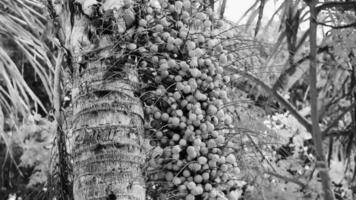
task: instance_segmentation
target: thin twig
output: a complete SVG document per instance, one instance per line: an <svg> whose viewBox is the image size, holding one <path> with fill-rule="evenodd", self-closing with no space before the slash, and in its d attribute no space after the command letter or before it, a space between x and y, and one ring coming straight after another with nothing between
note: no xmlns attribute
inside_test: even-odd
<svg viewBox="0 0 356 200"><path fill-rule="evenodd" d="M267 171L263 173L274 176L285 181L294 183L298 185L304 189L308 187L307 184L304 183L294 178L286 177L281 175L274 172Z"/></svg>
<svg viewBox="0 0 356 200"><path fill-rule="evenodd" d="M332 128L337 125L341 118L356 106L356 102L355 102L349 106L345 109L344 110L333 122L332 121L324 131L323 129L322 136L326 136L330 130Z"/></svg>

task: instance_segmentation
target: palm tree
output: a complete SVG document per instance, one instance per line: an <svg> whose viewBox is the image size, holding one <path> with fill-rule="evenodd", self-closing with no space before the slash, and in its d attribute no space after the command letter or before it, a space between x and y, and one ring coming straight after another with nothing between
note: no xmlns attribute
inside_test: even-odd
<svg viewBox="0 0 356 200"><path fill-rule="evenodd" d="M56 130L59 134L58 145L60 153L66 147L63 135L61 99L63 87L60 82L64 70L69 71L73 82L71 89L71 108L70 132L73 136L72 149L74 182L73 187L74 199L145 199L146 195L142 167L145 161L145 153L143 149L145 142L143 138L144 126L143 103L138 95L141 86L138 68L138 57L134 53L142 53L148 49L137 48L136 42L143 38L135 38L135 32L144 26L146 20L136 20L137 15L142 19L146 18L139 8L147 1L133 3L129 0L117 1L107 1L83 0L79 1L63 0L46 0L47 10L51 19L48 23L47 30L54 34L58 53L57 59L48 59L54 62L56 67L50 67L51 76L42 81L53 82L48 89L55 112L54 118L58 125ZM195 43L191 41L186 45L182 45L183 40L178 40L177 45L184 47L185 54L177 51L184 66L191 70L187 76L192 80L184 89L189 97L190 101L197 105L201 103L206 112L206 123L200 127L201 121L205 120L202 110L197 107L192 114L190 107L194 104L186 105L185 112L190 114L190 119L185 119L187 123L182 122L179 127L188 125L190 129L182 141L189 137L188 143L190 148L182 162L197 172L202 166L207 171L211 167L212 175L205 173L206 181L210 182L209 176L213 177L215 182L213 186L208 184L207 191L204 195L209 195L209 190L214 197L225 194L212 187L218 188L223 183L227 183L229 177L226 171L237 168L236 159L231 152L223 152L225 138L218 131L214 131L214 126L221 125L223 129L232 123L232 119L226 117L222 104L227 98L224 83L229 78L222 77L223 68L218 64L225 65L228 61L227 55L218 55L219 58L206 58L206 64L202 57L199 65L211 68L199 71L196 54L204 54L204 50L191 51L188 58L188 50L195 50ZM205 137L204 144L209 140L213 155L209 164L207 157L210 150L206 148L199 164L196 150L202 143L199 137ZM210 79L206 76L205 89L199 90L194 79L200 73L210 74ZM209 30L213 27L209 18L204 13L200 14L193 27L204 21L204 29ZM196 187L190 183L190 190L189 198L203 194L203 188L201 184ZM223 47L215 40L211 39L209 44L202 43L212 49L216 44L221 51ZM168 187L173 186L173 177L176 183L184 179L168 176ZM169 8L182 9L183 3L174 4L174 1L168 1L172 3ZM167 127L178 127L177 121L178 117L174 116L174 123L167 122ZM185 10L194 9L190 1L185 1ZM192 131L200 132L205 131L203 136L194 137ZM192 68L182 59L191 59ZM177 88L174 88L178 100L181 96ZM39 54L35 51L28 54L32 56ZM60 168L61 173L67 173L65 168ZM215 158L222 157L217 165ZM211 92L208 94L201 94L203 90ZM64 175L61 179L62 184L66 181ZM209 7L198 3L197 7ZM177 35L176 30L172 30L172 35ZM227 37L234 37L233 33L229 33ZM224 185L224 191L231 189ZM27 0L29 4L38 2ZM36 30L30 30L31 34L35 34ZM36 37L27 39L37 41ZM152 78L158 82L160 77ZM184 22L191 25L189 19ZM154 68L150 62L148 68ZM213 115L218 113L220 119ZM139 29L135 27L139 22ZM11 6L11 1L6 2ZM182 21L180 26L185 26ZM179 133L184 131L175 130ZM182 155L176 154L178 158ZM210 51L216 53L220 51ZM167 52L157 52L163 54ZM211 96L211 100L206 96Z"/></svg>
<svg viewBox="0 0 356 200"><path fill-rule="evenodd" d="M143 141L143 112L140 100L135 94L138 84L137 71L129 64L124 64L119 71L110 71L110 66L118 61L117 57L125 57L107 49L97 55L100 61L88 61L88 55L95 48L91 46L93 38L88 38L88 19L83 11L74 10L73 2L69 1L55 2L47 1L48 10L55 23L60 22L61 31L52 26L45 26L45 19L40 11L43 7L42 2L29 0L25 1L0 1L1 10L0 23L0 34L12 40L21 49L45 87L49 98L56 109L56 120L61 123L60 105L61 98L59 81L63 63L62 59L64 52L60 50L54 72L54 59L48 56L50 51L43 41L39 40L42 36L40 30L48 29L56 34L60 42L56 47L66 49L65 53L73 68L74 83L72 88L73 110L73 134L75 139L73 151L74 163L74 199L145 199L145 193L144 184L141 172L141 166L145 159L141 148ZM0 102L6 114L12 114L22 110L24 116L31 111L31 105L40 105L44 111L46 108L27 84L18 68L6 50L0 48L1 89ZM126 29L124 26L133 24L133 15L126 15L121 28ZM91 1L87 1L75 8L91 9ZM105 36L97 39L96 44L104 42L101 46L109 44ZM120 8L124 5L122 0L110 5ZM78 15L75 19L69 16ZM66 9L61 9L64 3ZM109 59L105 54L111 55ZM100 31L104 32L105 26ZM67 65L67 69L72 67Z"/></svg>
<svg viewBox="0 0 356 200"><path fill-rule="evenodd" d="M134 21L132 6L126 1L107 1L100 6L99 2L87 0L75 3L71 1L48 1L48 8L55 22L59 24L60 30L57 34L61 40L67 59L71 61L67 67L72 69L73 78L72 97L72 131L74 140L73 153L74 181L73 185L74 199L78 200L85 199L145 199L145 190L141 167L145 160L145 155L142 149L143 141L143 108L140 100L136 94L139 84L138 73L133 65L134 61L117 51L114 45L121 45L111 37L113 26L112 21L113 13L105 18L98 13L106 9L118 8L118 15L123 15L119 20L120 29L123 38Z"/></svg>

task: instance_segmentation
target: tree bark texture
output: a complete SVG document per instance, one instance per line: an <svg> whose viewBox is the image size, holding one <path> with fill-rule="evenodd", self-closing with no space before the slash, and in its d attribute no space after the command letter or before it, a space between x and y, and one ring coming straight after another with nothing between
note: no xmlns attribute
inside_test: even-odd
<svg viewBox="0 0 356 200"><path fill-rule="evenodd" d="M97 12L107 13L115 11L119 17L110 18L110 23L115 22L116 30L124 35L133 19L132 10L124 9L124 2L119 0L105 2L89 0L80 0L74 1L65 0L52 2L55 12L58 16L61 28L60 38L64 46L71 55L71 61L73 73L72 103L73 111L72 131L73 137L73 149L72 153L74 176L73 191L75 200L145 200L145 188L141 170L145 157L142 149L143 141L143 109L140 100L136 95L139 80L137 71L133 64L129 64L129 60L123 60L124 56L110 47L117 43L112 34L105 32L105 19L101 19L102 14L98 17Z"/></svg>

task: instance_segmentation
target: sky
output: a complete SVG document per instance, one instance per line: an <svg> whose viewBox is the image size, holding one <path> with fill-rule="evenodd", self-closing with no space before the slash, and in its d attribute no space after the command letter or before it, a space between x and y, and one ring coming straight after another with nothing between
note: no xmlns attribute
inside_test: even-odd
<svg viewBox="0 0 356 200"><path fill-rule="evenodd" d="M225 14L226 18L232 21L237 22L248 9L252 6L255 1L256 0L227 0L227 4ZM273 2L269 1L270 2L266 4L264 11L265 16L270 16L276 8L275 4Z"/></svg>

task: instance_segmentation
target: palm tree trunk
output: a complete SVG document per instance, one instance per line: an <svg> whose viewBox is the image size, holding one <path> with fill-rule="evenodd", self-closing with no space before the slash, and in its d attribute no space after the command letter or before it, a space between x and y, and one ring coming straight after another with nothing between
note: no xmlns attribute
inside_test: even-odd
<svg viewBox="0 0 356 200"><path fill-rule="evenodd" d="M59 37L62 41L62 45L66 48L71 56L73 75L72 102L73 110L72 126L73 142L73 149L72 153L74 177L73 190L75 200L145 200L145 188L141 168L145 158L142 148L143 142L143 109L139 98L134 94L138 88L138 73L133 65L123 61L124 57L112 49L102 48L112 45L116 42L113 36L109 33L100 32L99 28L104 29L103 24L97 26L92 22L100 1L94 6L95 1L85 0L76 5L70 0L60 6L53 1L52 6L58 17L63 35ZM108 1L112 4L117 4L116 7L123 7L123 1ZM94 20L105 22L100 17ZM101 5L103 9L108 5Z"/></svg>
<svg viewBox="0 0 356 200"><path fill-rule="evenodd" d="M74 163L74 192L75 200L90 199L131 199L144 200L145 196L144 183L141 174L141 166L144 161L144 156L141 150L143 129L142 118L143 113L140 101L134 94L135 87L133 83L137 81L137 77L132 76L131 82L120 80L116 80L108 81L102 80L94 81L88 79L91 70L86 70L81 77L76 77L73 93L73 107L74 121L73 125L74 145L73 153ZM105 66L95 63L92 69L105 69ZM84 88L79 85L84 82L90 82ZM92 76L101 76L100 72L94 72Z"/></svg>

